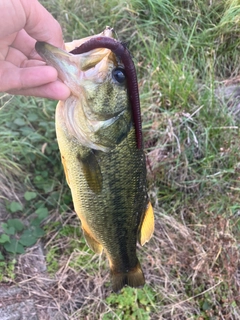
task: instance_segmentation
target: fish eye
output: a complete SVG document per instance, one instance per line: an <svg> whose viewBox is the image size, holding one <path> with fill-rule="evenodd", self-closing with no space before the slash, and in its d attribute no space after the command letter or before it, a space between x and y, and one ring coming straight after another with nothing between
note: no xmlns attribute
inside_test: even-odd
<svg viewBox="0 0 240 320"><path fill-rule="evenodd" d="M112 75L113 79L117 82L119 83L117 84L124 84L126 79L125 72L125 70L123 68L119 67L114 69L113 68Z"/></svg>

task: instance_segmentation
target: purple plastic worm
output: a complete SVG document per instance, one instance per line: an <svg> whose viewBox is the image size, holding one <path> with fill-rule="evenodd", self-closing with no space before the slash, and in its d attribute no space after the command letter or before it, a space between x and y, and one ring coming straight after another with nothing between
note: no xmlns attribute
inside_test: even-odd
<svg viewBox="0 0 240 320"><path fill-rule="evenodd" d="M106 48L111 50L122 62L125 68L125 72L127 80L127 88L129 96L132 109L132 114L136 132L136 140L138 149L142 149L143 147L142 129L141 120L140 104L137 77L135 67L129 51L122 43L112 38L102 36L98 36L100 37L93 38L87 41L80 46L69 52L75 54L79 54L83 53L99 48Z"/></svg>

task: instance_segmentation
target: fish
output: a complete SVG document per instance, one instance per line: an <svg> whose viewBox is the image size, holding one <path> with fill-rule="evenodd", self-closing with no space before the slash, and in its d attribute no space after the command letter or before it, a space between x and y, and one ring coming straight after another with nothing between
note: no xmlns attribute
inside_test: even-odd
<svg viewBox="0 0 240 320"><path fill-rule="evenodd" d="M70 88L71 94L65 101L59 101L55 112L56 134L66 179L71 191L75 211L80 219L84 237L88 245L95 253L100 254L104 251L109 262L112 287L114 292L120 291L124 286L139 287L143 286L145 282L144 274L137 256L137 243L143 245L150 240L154 231L154 211L149 199L147 187L146 160L143 145L139 96L136 72L130 53L125 45L114 38L114 29L107 27L102 33L68 43L65 50L53 46L44 42L37 42L35 48L39 55L50 65L57 69L59 78Z"/></svg>

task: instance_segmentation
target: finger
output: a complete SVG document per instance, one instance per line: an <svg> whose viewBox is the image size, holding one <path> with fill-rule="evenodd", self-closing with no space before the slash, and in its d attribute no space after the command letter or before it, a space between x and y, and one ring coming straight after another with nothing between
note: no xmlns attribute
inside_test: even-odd
<svg viewBox="0 0 240 320"><path fill-rule="evenodd" d="M1 0L1 9L0 30L0 38L4 38L5 36L13 34L24 28L24 27L26 23L26 15L24 11L24 9L20 1L8 0Z"/></svg>
<svg viewBox="0 0 240 320"><path fill-rule="evenodd" d="M5 61L14 65L14 66L23 68L26 67L41 66L46 65L46 63L42 61L38 60L28 60L27 56L25 56L22 52L15 48L10 47L8 51L6 58L5 56ZM3 61L2 64L4 67Z"/></svg>
<svg viewBox="0 0 240 320"><path fill-rule="evenodd" d="M11 45L11 47L16 49L20 51L27 57L29 57L34 49L35 47L36 40L31 37L23 28L22 30L18 32L15 38L15 39ZM40 59L40 56L39 57Z"/></svg>
<svg viewBox="0 0 240 320"><path fill-rule="evenodd" d="M7 92L11 94L18 95L31 96L40 97L57 100L65 100L69 97L70 93L70 91L66 85L65 85L60 81L57 81L37 87L33 88L18 90L11 90Z"/></svg>
<svg viewBox="0 0 240 320"><path fill-rule="evenodd" d="M62 36L62 32L61 28L59 24L47 10L36 0L21 0L27 19L26 24L24 28L29 35L36 40L48 42L58 47L64 48L64 44Z"/></svg>
<svg viewBox="0 0 240 320"><path fill-rule="evenodd" d="M43 85L47 83L52 82L57 80L57 71L53 67L49 66L39 66L24 68L19 68L8 62L0 61L0 92L4 92L13 89L19 90L25 88L29 88Z"/></svg>
<svg viewBox="0 0 240 320"><path fill-rule="evenodd" d="M55 46L64 48L61 28L59 24L47 10L36 0L1 0L0 3L1 12L0 27L0 40L9 35L15 34L24 28L28 34L34 39L41 41L49 42Z"/></svg>
<svg viewBox="0 0 240 320"><path fill-rule="evenodd" d="M17 49L18 50L24 54L27 58L31 59L35 59L41 61L43 61L42 57L36 52L35 48L36 40L31 37L23 28L21 31L19 31L14 40L12 44L11 43L11 48ZM1 48L1 43L0 46Z"/></svg>
<svg viewBox="0 0 240 320"><path fill-rule="evenodd" d="M33 60L29 59L20 51L14 48L9 47L8 53L6 57L5 56L5 61L10 63L17 67L25 68L29 67L40 66L46 66L46 62L45 62L41 60ZM3 62L2 63L3 65Z"/></svg>

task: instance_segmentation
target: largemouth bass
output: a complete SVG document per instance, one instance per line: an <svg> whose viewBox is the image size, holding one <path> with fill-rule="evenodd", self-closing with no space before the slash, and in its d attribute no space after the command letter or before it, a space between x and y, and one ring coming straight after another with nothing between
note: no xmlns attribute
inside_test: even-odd
<svg viewBox="0 0 240 320"><path fill-rule="evenodd" d="M153 210L147 194L146 169L145 156L143 148L139 99L135 69L129 53L125 46L113 38L113 31L108 27L101 34L79 40L66 45L67 50L73 50L69 53L44 42L36 42L36 50L44 60L58 70L59 78L71 89L71 96L65 101L60 101L57 106L56 113L56 133L67 182L71 190L75 210L81 221L83 232L87 243L94 252L99 253L104 249L109 260L113 291L119 291L125 284L134 287L142 286L145 282L143 273L136 254L137 241L142 245L151 238L154 228L154 221Z"/></svg>

